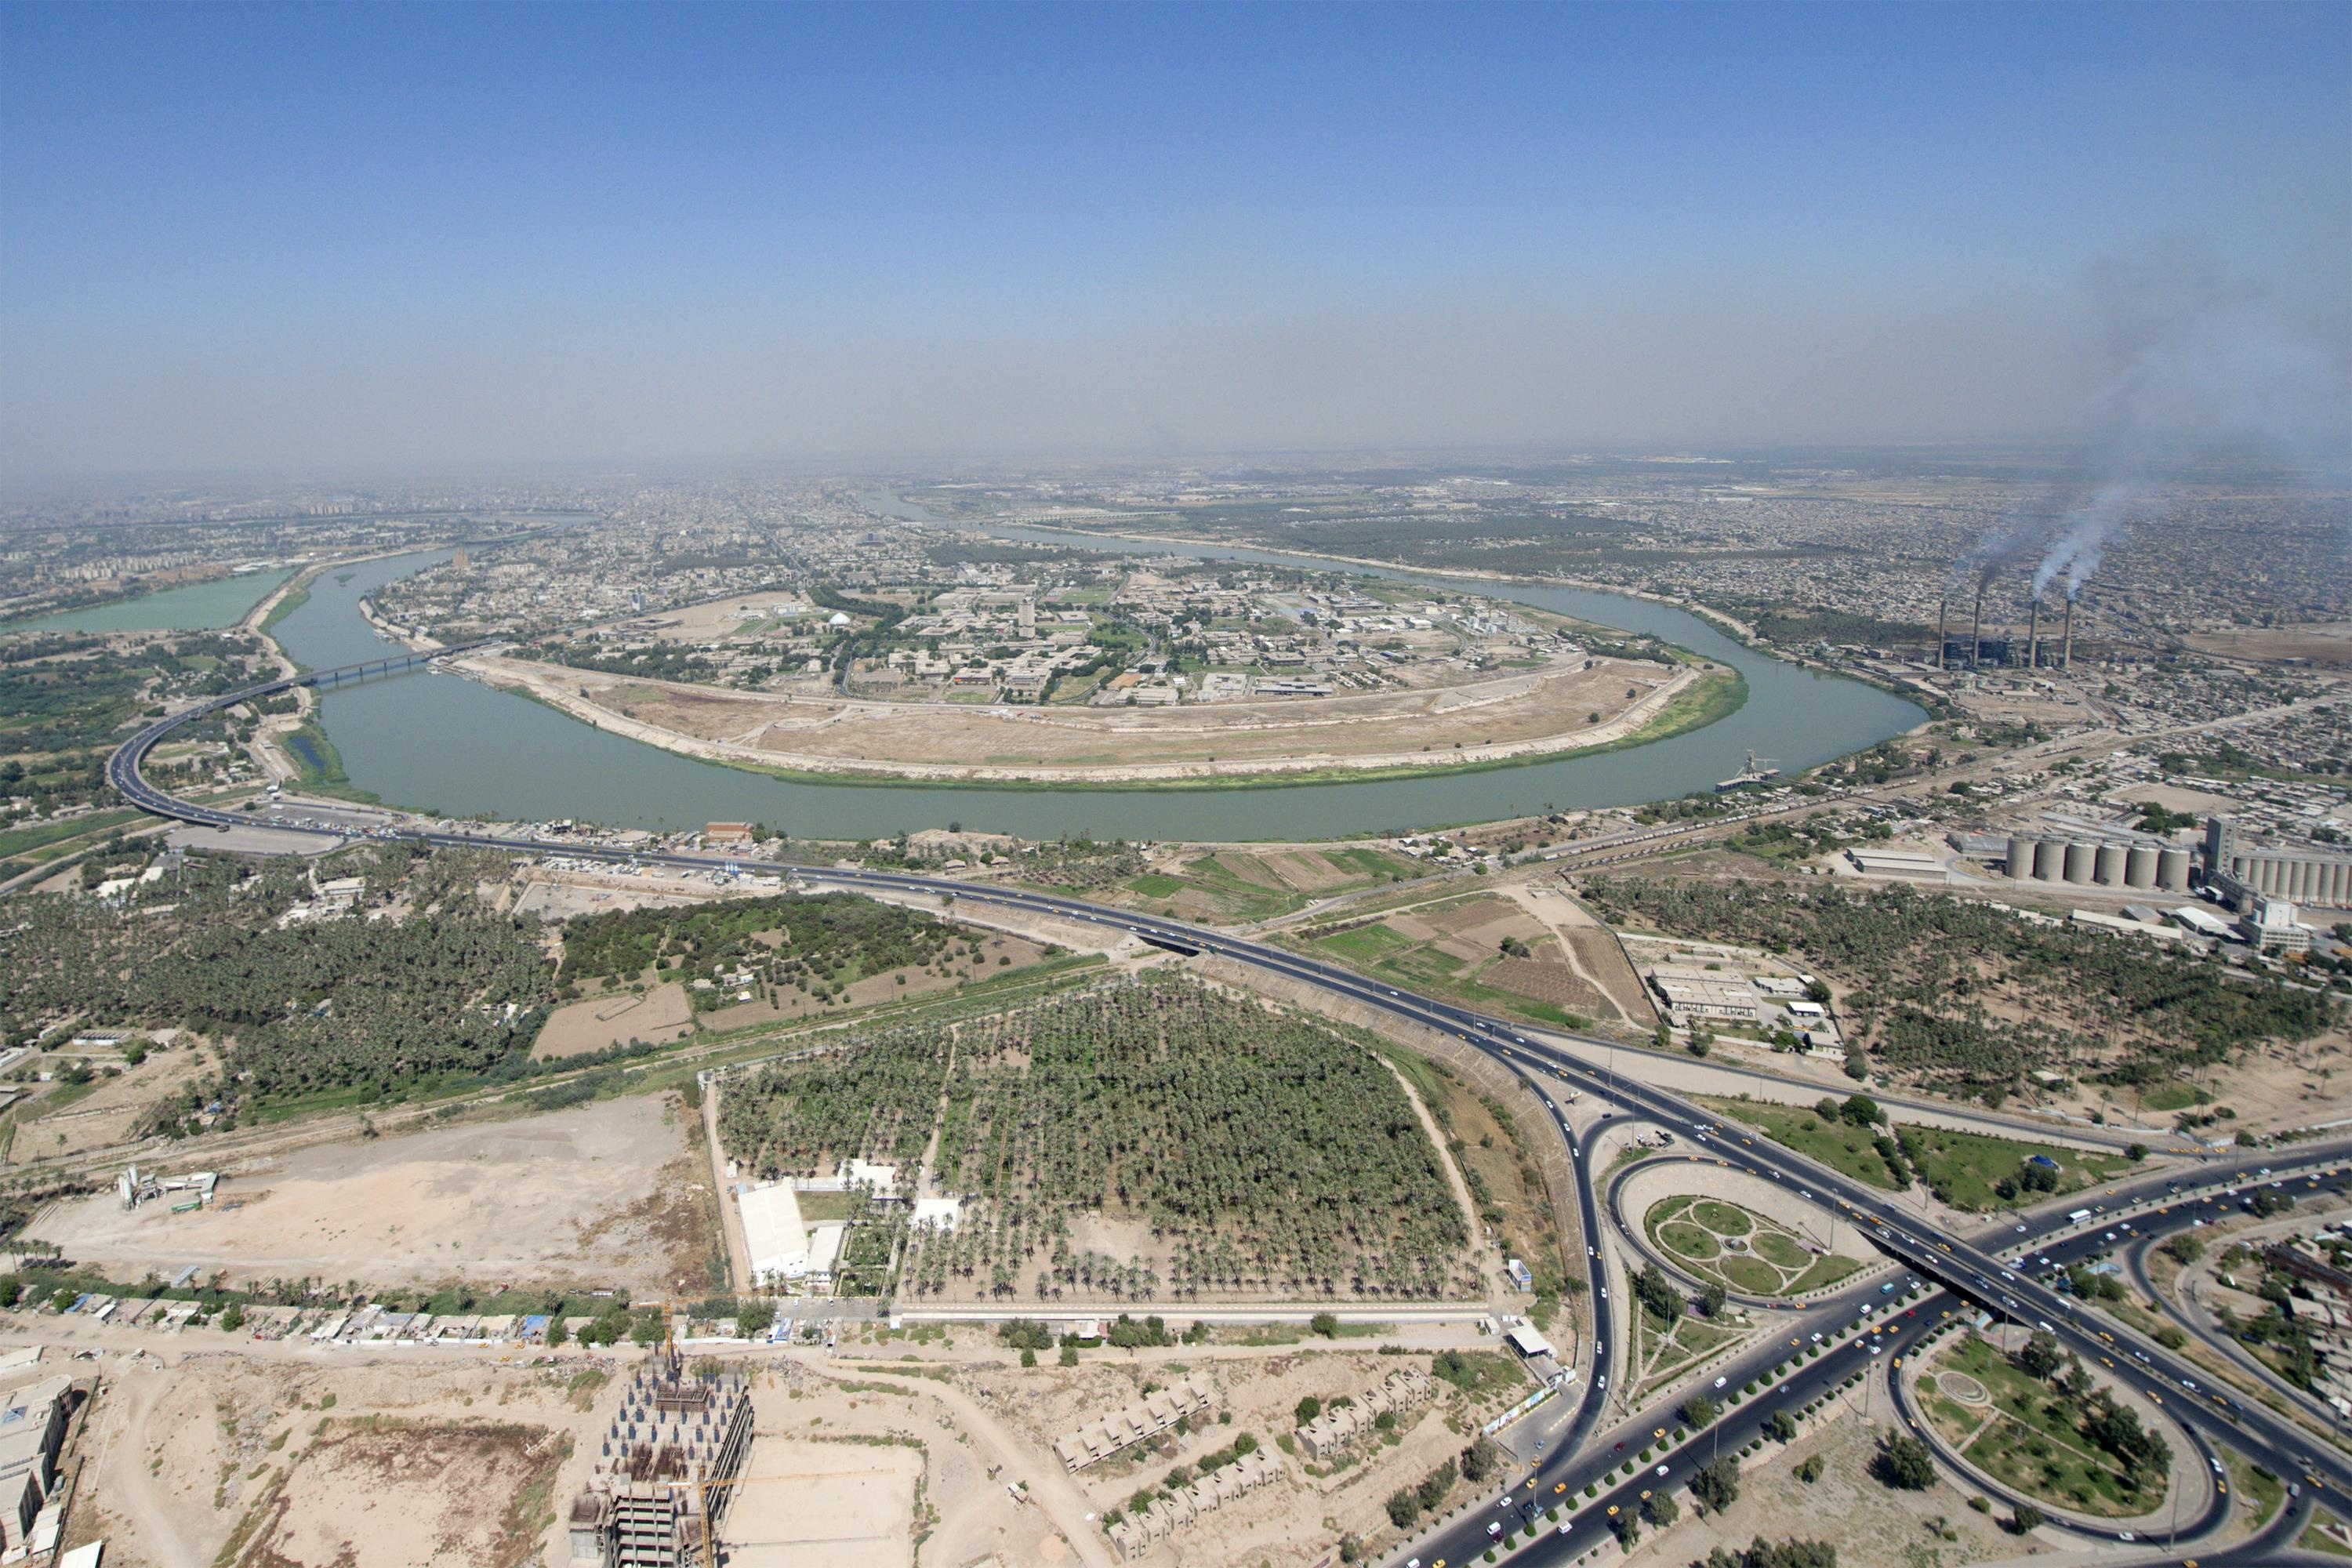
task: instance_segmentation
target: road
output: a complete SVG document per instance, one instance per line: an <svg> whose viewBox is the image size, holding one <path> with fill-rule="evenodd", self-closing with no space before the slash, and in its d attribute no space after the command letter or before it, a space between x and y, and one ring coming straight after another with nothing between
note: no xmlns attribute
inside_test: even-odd
<svg viewBox="0 0 2352 1568"><path fill-rule="evenodd" d="M2352 1465L2268 1410L2199 1391L2192 1367L2125 1327L2118 1332L2084 1319L2073 1300L1969 1238L1931 1228L1892 1196L1773 1143L1737 1131L1711 1146L1726 1163L1834 1206L1918 1276L2015 1322L2043 1328L2085 1358L2101 1358L2120 1346L2132 1360L2118 1363L2119 1373L2152 1398L2193 1390L2167 1407L2198 1436L2237 1449L2278 1474L2352 1496ZM1244 937L1050 893L863 868L793 868L793 875L811 885L939 896L1091 923L1179 955L1215 954L1424 1028L1453 1035L1524 1077L1554 1079L1634 1113L1696 1132L1712 1120L1707 1112L1641 1080L1588 1062L1538 1032L1451 1004L1381 984L1352 972ZM108 778L129 802L158 815L211 826L236 825L243 816L174 798L143 780L139 764L156 742L188 720L302 682L332 682L424 660L412 657L314 673L217 697L143 728L109 758ZM529 836L449 833L403 826L377 830L377 838L537 855L549 853L706 873L725 871L727 858L551 843ZM1589 1483L1605 1454L1580 1458L1615 1367L1609 1332L1598 1335L1592 1382L1570 1436L1525 1480L1528 1496L1570 1497ZM1542 1535L1512 1560L1563 1563L1591 1546L1593 1511L1638 1500L1639 1486L1627 1481L1567 1519L1570 1533ZM1751 1401L1724 1417L1730 1440L1745 1442L1758 1422L1829 1373L1826 1356L1801 1363L1781 1384L1781 1402ZM2279 1179L2343 1172L2352 1140L2334 1139L2269 1157ZM1586 1237L1601 1236L1588 1151L1562 1116L1558 1125L1577 1160ZM1480 1523L1464 1521L1433 1552L1457 1563L1490 1545ZM1589 1285L1596 1304L1608 1299L1605 1264L1596 1244L1588 1247ZM2202 1191L2232 1182L2233 1167L2202 1171L2182 1189ZM1773 1345L1734 1363L1760 1373L1786 1348ZM1686 1478L1689 1446L1666 1460L1668 1481ZM1891 1344L1927 1326L1910 1318Z"/></svg>

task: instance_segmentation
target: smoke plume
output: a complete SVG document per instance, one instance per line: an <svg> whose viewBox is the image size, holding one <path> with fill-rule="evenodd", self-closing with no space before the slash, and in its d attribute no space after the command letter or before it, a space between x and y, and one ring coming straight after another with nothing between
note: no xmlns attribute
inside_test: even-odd
<svg viewBox="0 0 2352 1568"><path fill-rule="evenodd" d="M2079 593L2118 530L2158 504L2158 490L2196 458L2220 449L2252 446L2320 470L2341 470L2352 419L2343 370L2316 346L2299 338L2253 284L2231 277L2211 252L2194 243L2175 243L2137 260L2105 258L2087 276L2106 349L2117 368L2095 409L2096 479L2090 495L2060 518L2032 578L2035 595L2062 577L2069 598Z"/></svg>

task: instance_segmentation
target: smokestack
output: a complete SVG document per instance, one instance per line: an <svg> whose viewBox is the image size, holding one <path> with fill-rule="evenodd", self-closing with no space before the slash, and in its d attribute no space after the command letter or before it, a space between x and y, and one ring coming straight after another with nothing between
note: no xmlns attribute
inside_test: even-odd
<svg viewBox="0 0 2352 1568"><path fill-rule="evenodd" d="M1971 640L1968 658L1969 668L1973 671L1980 667L1981 637L1981 614L1985 585L1984 580L1980 578L1975 595L1971 626Z"/></svg>
<svg viewBox="0 0 2352 1568"><path fill-rule="evenodd" d="M1947 618L1948 604L1948 595L1939 596L1938 616L1936 634L1935 664L1939 672L1946 668Z"/></svg>
<svg viewBox="0 0 2352 1568"><path fill-rule="evenodd" d="M2076 594L2070 592L2067 596L2063 622L2061 667L2062 671L2071 671L2072 628Z"/></svg>
<svg viewBox="0 0 2352 1568"><path fill-rule="evenodd" d="M2030 671L2038 668L2038 626L2042 599L2038 593L2032 597L2030 619L2028 668Z"/></svg>

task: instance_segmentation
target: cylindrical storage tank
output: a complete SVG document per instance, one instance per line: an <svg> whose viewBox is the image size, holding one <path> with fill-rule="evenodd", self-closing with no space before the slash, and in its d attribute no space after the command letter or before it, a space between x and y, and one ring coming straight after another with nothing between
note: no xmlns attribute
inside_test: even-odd
<svg viewBox="0 0 2352 1568"><path fill-rule="evenodd" d="M2037 840L2021 836L2011 836L2007 843L2007 875L2012 879L2023 879L2032 875L2032 858Z"/></svg>
<svg viewBox="0 0 2352 1568"><path fill-rule="evenodd" d="M2258 876L2258 891L2270 896L2283 896L2282 863L2274 858L2266 857L2256 860L2255 867Z"/></svg>
<svg viewBox="0 0 2352 1568"><path fill-rule="evenodd" d="M2287 863L2288 868L2287 897L2297 904L2310 902L2310 875L2313 866L2308 860L2297 859Z"/></svg>
<svg viewBox="0 0 2352 1568"><path fill-rule="evenodd" d="M2124 885L2126 850L2125 846L2111 843L2099 845L2095 849L2095 880L2101 885L2113 887Z"/></svg>
<svg viewBox="0 0 2352 1568"><path fill-rule="evenodd" d="M2331 908L2346 908L2347 896L2352 896L2352 863L2337 861L2331 863L2327 903Z"/></svg>
<svg viewBox="0 0 2352 1568"><path fill-rule="evenodd" d="M2084 841L2073 841L2064 845L2063 855L2063 874L2064 881L2071 884L2086 884L2091 881L2095 867L2095 854L2094 846Z"/></svg>
<svg viewBox="0 0 2352 1568"><path fill-rule="evenodd" d="M2041 839L2035 842L2032 861L2032 874L2035 879L2052 881L2059 879L2062 874L2064 847L2059 840Z"/></svg>
<svg viewBox="0 0 2352 1568"><path fill-rule="evenodd" d="M2157 886L2168 891L2186 893L2189 889L2189 854L2186 849L2167 847L2158 852L2157 859Z"/></svg>
<svg viewBox="0 0 2352 1568"><path fill-rule="evenodd" d="M2146 889L2155 888L2158 856L2155 847L2146 845L2134 845L2127 850L2125 880L2126 886L2133 889Z"/></svg>

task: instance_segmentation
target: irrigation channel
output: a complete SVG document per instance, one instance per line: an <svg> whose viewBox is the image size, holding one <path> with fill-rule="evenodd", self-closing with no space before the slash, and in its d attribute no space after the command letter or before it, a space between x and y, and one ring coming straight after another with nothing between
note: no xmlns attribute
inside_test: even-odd
<svg viewBox="0 0 2352 1568"><path fill-rule="evenodd" d="M1565 587L1437 576L1268 552L1002 527L976 531L996 539L1078 543L1110 552L1322 568L1509 600L1663 639L1737 668L1748 681L1748 698L1739 711L1696 731L1626 749L1519 766L1365 782L1183 788L923 785L792 781L689 758L602 731L532 700L440 671L405 675L326 693L320 719L352 784L391 804L441 816L539 821L569 817L628 827L680 829L711 820L761 821L800 837L857 839L952 824L1045 840L1079 834L1135 839L1311 840L1406 831L1560 809L1635 805L1703 790L1738 770L1749 750L1772 756L1792 773L1906 731L1925 716L1914 704L1860 682L1800 668L1743 647L1696 616L1632 596ZM332 569L312 583L308 601L274 628L288 653L308 668L332 668L393 651L361 615L361 600L384 584L447 558L446 551L424 551ZM873 509L945 528L885 493L865 498Z"/></svg>

